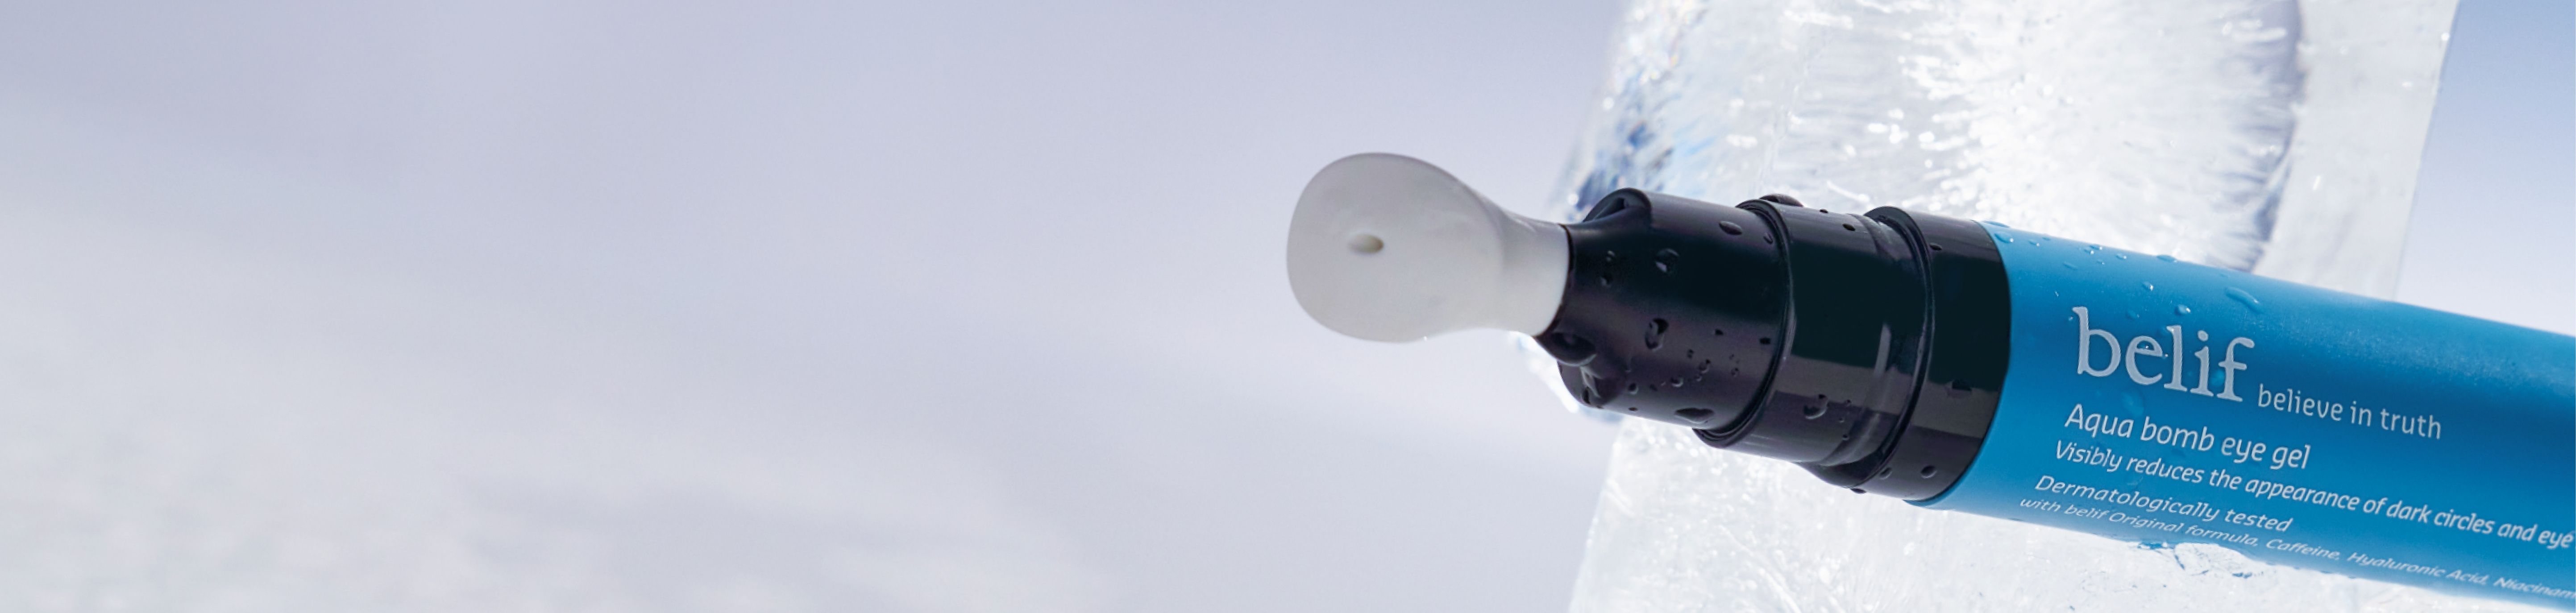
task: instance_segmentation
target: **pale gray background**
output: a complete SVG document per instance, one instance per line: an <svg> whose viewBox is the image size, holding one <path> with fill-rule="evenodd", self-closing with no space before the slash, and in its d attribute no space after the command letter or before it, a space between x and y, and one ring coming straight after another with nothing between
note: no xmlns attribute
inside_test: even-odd
<svg viewBox="0 0 2576 613"><path fill-rule="evenodd" d="M1497 335L1462 335L1404 347L1345 340L1308 322L1287 293L1279 252L1290 205L1308 172L1342 154L1381 149L1429 158L1523 211L1549 196L1595 93L1618 4L1407 1L1040 3L225 2L141 3L0 0L0 527L0 608L75 610L1112 610L1117 611L1560 610L1567 598L1612 429L1565 415ZM2565 332L2576 328L2576 119L2567 3L2469 0L2458 21L2405 262L2402 300Z"/></svg>

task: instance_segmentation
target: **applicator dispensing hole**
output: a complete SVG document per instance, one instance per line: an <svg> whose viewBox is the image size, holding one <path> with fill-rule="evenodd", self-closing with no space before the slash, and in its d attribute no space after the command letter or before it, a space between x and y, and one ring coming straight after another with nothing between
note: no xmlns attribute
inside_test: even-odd
<svg viewBox="0 0 2576 613"><path fill-rule="evenodd" d="M1382 250L1385 245L1383 239L1371 234L1357 234L1350 239L1348 246L1354 252L1362 254L1373 254Z"/></svg>

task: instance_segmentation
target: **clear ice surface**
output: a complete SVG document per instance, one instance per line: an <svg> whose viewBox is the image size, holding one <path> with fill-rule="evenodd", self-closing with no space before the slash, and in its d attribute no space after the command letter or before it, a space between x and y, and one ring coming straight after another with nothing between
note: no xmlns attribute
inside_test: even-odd
<svg viewBox="0 0 2576 613"><path fill-rule="evenodd" d="M2456 0L2283 1L2277 0L2101 1L1635 0L1612 50L1610 82L1572 163L1556 214L1571 219L1606 191L1631 186L1725 204L1772 192L1796 195L1811 207L1857 211L1885 205L2004 223L2029 230L2381 297L2391 295L2419 158ZM1842 610L2009 610L2168 611L2213 604L2273 610L2466 611L2528 608L2257 562L2211 544L2145 545L1907 504L1832 487L1786 463L1710 449L1682 429L1633 419L1620 432L1576 589L1573 611Z"/></svg>

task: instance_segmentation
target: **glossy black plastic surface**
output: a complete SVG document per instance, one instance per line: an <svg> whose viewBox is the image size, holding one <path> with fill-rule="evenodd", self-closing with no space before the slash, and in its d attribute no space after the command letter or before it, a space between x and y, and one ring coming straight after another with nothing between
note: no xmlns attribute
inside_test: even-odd
<svg viewBox="0 0 2576 613"><path fill-rule="evenodd" d="M1791 461L1814 469L1848 465L1877 453L1895 430L1908 406L1923 345L1925 311L1920 264L1906 240L1896 230L1866 217L1755 200L1738 206L1762 216L1779 230L1786 248L1789 310L1783 350L1765 397L1739 425L1702 432L1702 440L1714 446Z"/></svg>
<svg viewBox="0 0 2576 613"><path fill-rule="evenodd" d="M1909 235L1926 267L1931 325L1925 335L1930 342L1911 408L1881 460L1854 463L1852 467L1878 464L1876 472L1820 471L1819 476L1840 485L1859 477L1859 490L1911 500L1927 499L1948 490L1980 452L1999 399L2009 354L2011 308L2005 271L1991 235L1972 221L1929 215L1915 215L1887 206L1867 214Z"/></svg>
<svg viewBox="0 0 2576 613"><path fill-rule="evenodd" d="M1633 189L1607 195L1584 222L1569 226L1571 250L1566 293L1555 322L1538 340L1560 363L1566 386L1586 405L1694 428L1707 445L1796 462L1830 484L1907 499L1927 499L1947 489L1981 449L2008 359L2009 294L1991 236L1972 222L1882 208L1861 216L1807 208L1777 194L1727 207Z"/></svg>
<svg viewBox="0 0 2576 613"><path fill-rule="evenodd" d="M1607 195L1584 222L1568 226L1571 250L1567 287L1555 323L1537 339L1560 363L1566 387L1587 405L1700 429L1734 424L1758 397L1774 364L1785 301L1779 245L1770 225L1749 211L1634 190L1623 190Z"/></svg>

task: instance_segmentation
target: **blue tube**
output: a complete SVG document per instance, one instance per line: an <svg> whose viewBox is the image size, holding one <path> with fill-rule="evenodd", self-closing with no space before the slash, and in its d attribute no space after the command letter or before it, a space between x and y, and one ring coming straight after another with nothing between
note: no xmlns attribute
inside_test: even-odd
<svg viewBox="0 0 2576 613"><path fill-rule="evenodd" d="M1690 428L1705 445L1794 463L1830 485L1926 506L2030 522L2147 544L2214 543L2272 563L2466 594L2576 610L2576 338L1974 222L1890 208L1834 213L1777 193L1727 206L1632 189L1614 190L1560 234L1495 209L1429 165L1390 156L1355 156L1320 172L1298 208L1305 231L1292 231L1291 278L1310 314L1381 340L1508 322L1529 333L1531 295L1559 283L1552 319L1532 336L1556 361L1564 387L1578 402L1608 412ZM1425 194L1440 206L1390 207Z"/></svg>
<svg viewBox="0 0 2576 613"><path fill-rule="evenodd" d="M1540 338L1578 400L1608 411L1691 427L1707 445L1794 462L1832 485L1929 506L2024 521L2149 544L2214 543L2271 563L2576 610L2576 338L1996 226L1884 208L1858 214L1810 209L1779 195L1727 207L1628 189L1606 197L1586 221L1569 226L1569 277L1557 318Z"/></svg>
<svg viewBox="0 0 2576 613"><path fill-rule="evenodd" d="M2003 391L1982 449L1952 489L1918 504L2064 528L2146 543L2214 543L2272 563L2566 609L2576 606L2576 440L2576 338L1989 225L2009 277L2013 332Z"/></svg>

